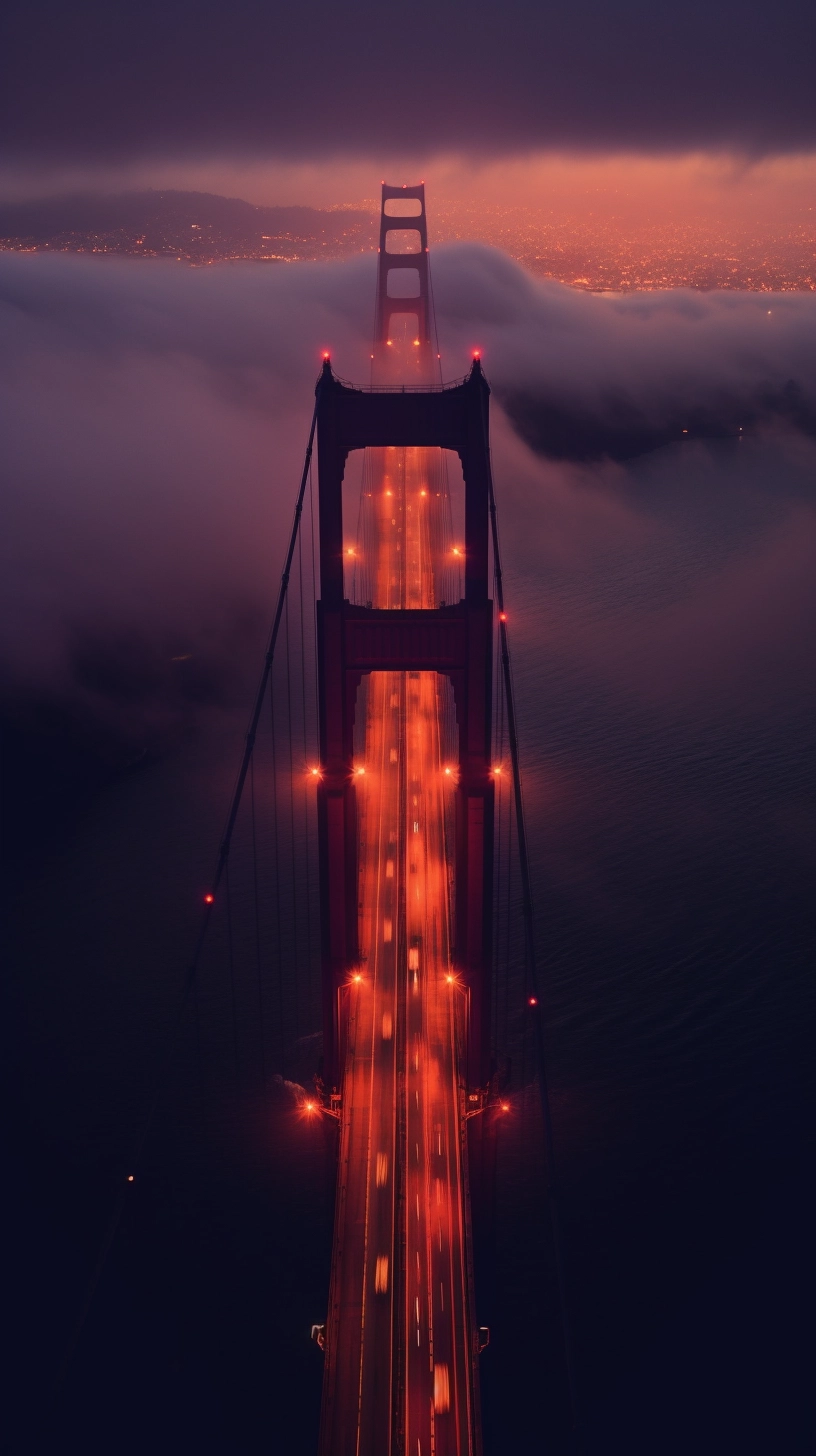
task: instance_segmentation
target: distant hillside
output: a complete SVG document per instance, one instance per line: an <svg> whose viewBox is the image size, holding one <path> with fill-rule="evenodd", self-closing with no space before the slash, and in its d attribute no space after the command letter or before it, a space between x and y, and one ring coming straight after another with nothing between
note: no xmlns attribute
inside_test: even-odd
<svg viewBox="0 0 816 1456"><path fill-rule="evenodd" d="M0 248L135 254L145 256L175 256L195 262L234 257L295 259L338 256L375 247L376 217L363 211L326 211L305 207L259 207L242 200L204 193L153 190L106 196L87 194L48 198L24 203L0 204Z"/></svg>

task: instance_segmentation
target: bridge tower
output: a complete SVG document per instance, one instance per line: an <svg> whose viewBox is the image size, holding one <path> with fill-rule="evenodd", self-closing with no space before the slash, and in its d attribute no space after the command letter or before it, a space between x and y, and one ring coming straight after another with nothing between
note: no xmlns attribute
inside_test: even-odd
<svg viewBox="0 0 816 1456"><path fill-rule="evenodd" d="M467 1077L470 1087L483 1086L490 1076L489 996L492 949L493 785L490 756L491 733L492 606L488 586L489 391L477 356L466 381L451 387L429 387L432 317L423 186L405 188L383 185L375 340L377 378L388 377L389 342L408 318L407 345L425 387L366 391L341 384L326 359L318 386L318 437L320 600L318 604L318 667L321 774L318 795L324 1019L324 1078L329 1087L340 1085L340 996L358 956L357 818L352 756L356 694L362 675L375 671L435 671L449 676L453 685L459 741L455 861L455 961L471 995ZM459 454L465 490L465 592L460 602L435 609L373 609L352 604L344 597L342 484L348 455L355 450L403 446L436 447ZM387 240L395 234L404 252L390 253ZM392 279L407 279L413 269L410 286L393 287Z"/></svg>
<svg viewBox="0 0 816 1456"><path fill-rule="evenodd" d="M372 382L380 386L409 384L413 387L438 381L438 364L432 344L433 316L424 185L396 187L383 183L379 238Z"/></svg>

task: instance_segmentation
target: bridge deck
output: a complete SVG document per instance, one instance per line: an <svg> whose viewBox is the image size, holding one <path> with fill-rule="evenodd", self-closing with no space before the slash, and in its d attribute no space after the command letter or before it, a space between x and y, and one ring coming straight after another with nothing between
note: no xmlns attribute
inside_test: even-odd
<svg viewBox="0 0 816 1456"><path fill-rule="evenodd" d="M346 1046L334 1256L328 1321L321 1454L331 1456L473 1456L478 1443L471 1292L468 1280L464 1100L460 1063L466 1023L466 994L455 978L450 954L449 859L445 836L445 799L455 784L441 759L441 680L433 673L373 673L369 680L363 770L357 782L360 817L360 974L342 994ZM384 476L372 486L377 527L376 607L434 607L426 450L409 448L384 451Z"/></svg>

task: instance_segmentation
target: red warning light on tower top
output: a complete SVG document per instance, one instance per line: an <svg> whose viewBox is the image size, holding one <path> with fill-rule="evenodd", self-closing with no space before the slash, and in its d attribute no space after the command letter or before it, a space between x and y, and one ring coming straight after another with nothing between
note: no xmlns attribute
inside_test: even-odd
<svg viewBox="0 0 816 1456"><path fill-rule="evenodd" d="M204 904L208 906L214 904L214 894L210 893L204 894Z"/></svg>
<svg viewBox="0 0 816 1456"><path fill-rule="evenodd" d="M476 348L473 352L472 356L474 360L480 359L481 355L481 350Z"/></svg>

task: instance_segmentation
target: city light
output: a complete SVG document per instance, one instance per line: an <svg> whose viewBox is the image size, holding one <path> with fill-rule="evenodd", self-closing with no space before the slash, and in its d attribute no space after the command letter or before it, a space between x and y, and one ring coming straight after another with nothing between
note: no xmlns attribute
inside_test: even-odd
<svg viewBox="0 0 816 1456"><path fill-rule="evenodd" d="M506 612L502 611L499 615L499 619L502 623L507 621L507 616Z"/></svg>

